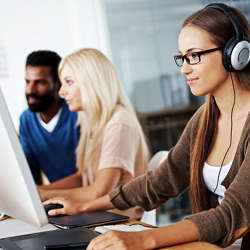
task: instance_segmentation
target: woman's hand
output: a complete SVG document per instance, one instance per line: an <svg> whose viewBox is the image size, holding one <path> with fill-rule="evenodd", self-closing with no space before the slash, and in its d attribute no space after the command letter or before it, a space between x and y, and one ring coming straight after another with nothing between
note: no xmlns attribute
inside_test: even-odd
<svg viewBox="0 0 250 250"><path fill-rule="evenodd" d="M71 197L57 197L46 200L47 201L43 202L43 205L54 204L59 204L63 205L63 208L50 210L48 213L51 216L55 216L61 214L73 215L78 214L84 212L84 208L82 203L70 198Z"/></svg>
<svg viewBox="0 0 250 250"><path fill-rule="evenodd" d="M45 190L41 188L38 186L37 185L37 189L39 193L41 200L44 201L52 197L53 197L53 190Z"/></svg>
<svg viewBox="0 0 250 250"><path fill-rule="evenodd" d="M51 199L55 197L69 197L74 198L78 193L75 191L79 190L77 188L73 189L67 189L49 190L43 189L43 188L38 186L37 188L41 199L43 201L47 201L45 200ZM74 194L76 193L76 195ZM75 199L77 199L76 197Z"/></svg>
<svg viewBox="0 0 250 250"><path fill-rule="evenodd" d="M151 249L149 248L145 248L144 244L145 242L142 232L131 232L113 231L109 231L93 239L90 243L87 248L87 250L117 250L117 249L122 250L135 250Z"/></svg>
<svg viewBox="0 0 250 250"><path fill-rule="evenodd" d="M78 200L76 200L69 196L65 197L62 197L52 198L43 202L43 205L54 204L60 204L64 206L63 208L59 209L49 210L49 215L53 216L61 214L73 215L86 212L103 210L101 211L107 210L114 209L114 207L112 203L111 203L108 195L99 198L95 200L87 202L81 202Z"/></svg>

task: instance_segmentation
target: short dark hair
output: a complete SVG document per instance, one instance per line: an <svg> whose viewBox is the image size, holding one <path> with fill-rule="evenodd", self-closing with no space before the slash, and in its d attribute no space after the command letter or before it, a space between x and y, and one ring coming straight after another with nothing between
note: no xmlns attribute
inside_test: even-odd
<svg viewBox="0 0 250 250"><path fill-rule="evenodd" d="M47 50L40 50L38 51L34 51L30 53L27 57L26 62L26 67L30 65L31 66L47 66L51 67L51 74L55 82L60 82L58 75L58 67L61 60L61 58L56 52Z"/></svg>

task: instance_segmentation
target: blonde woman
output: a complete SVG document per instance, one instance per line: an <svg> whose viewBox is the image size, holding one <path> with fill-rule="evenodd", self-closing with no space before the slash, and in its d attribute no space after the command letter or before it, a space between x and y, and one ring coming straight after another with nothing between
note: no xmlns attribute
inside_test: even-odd
<svg viewBox="0 0 250 250"><path fill-rule="evenodd" d="M106 194L116 187L127 182L146 171L149 157L149 153L143 133L133 108L123 88L116 72L111 62L97 49L83 49L69 55L61 61L59 68L59 74L62 84L59 94L64 96L70 110L78 112L78 124L80 124L81 132L80 140L77 149L77 162L78 172L75 174L49 185L39 187L39 191L43 200L55 197L61 197L60 201L64 206L59 213L72 214L76 213L77 208L73 206L68 206L68 200L82 203L96 199ZM141 217L142 209L137 208L125 212L132 217L137 218Z"/></svg>

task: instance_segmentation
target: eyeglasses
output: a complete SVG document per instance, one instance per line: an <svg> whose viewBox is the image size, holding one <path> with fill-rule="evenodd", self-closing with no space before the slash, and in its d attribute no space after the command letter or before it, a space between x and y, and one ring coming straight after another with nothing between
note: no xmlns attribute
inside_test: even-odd
<svg viewBox="0 0 250 250"><path fill-rule="evenodd" d="M205 50L197 52L190 52L182 56L183 55L178 55L174 56L174 58L175 62L178 67L182 67L185 59L186 61L189 65L193 65L198 64L201 60L200 56L204 54L210 53L215 51L220 50L223 48L221 47L217 47L219 48L208 49L210 50Z"/></svg>

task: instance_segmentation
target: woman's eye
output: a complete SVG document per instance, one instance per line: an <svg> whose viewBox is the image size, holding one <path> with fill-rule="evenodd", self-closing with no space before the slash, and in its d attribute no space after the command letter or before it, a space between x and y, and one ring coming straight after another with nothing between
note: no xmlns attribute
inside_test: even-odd
<svg viewBox="0 0 250 250"><path fill-rule="evenodd" d="M196 59L197 58L197 54L195 53L191 53L191 55L192 59Z"/></svg>
<svg viewBox="0 0 250 250"><path fill-rule="evenodd" d="M67 85L71 86L73 83L73 81L72 80L68 80L66 81Z"/></svg>

